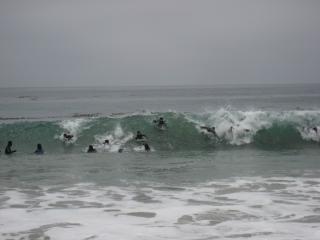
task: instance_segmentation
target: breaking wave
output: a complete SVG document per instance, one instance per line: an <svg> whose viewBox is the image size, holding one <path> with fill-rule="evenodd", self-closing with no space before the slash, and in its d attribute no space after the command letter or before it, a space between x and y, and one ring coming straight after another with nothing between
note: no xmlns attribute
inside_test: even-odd
<svg viewBox="0 0 320 240"><path fill-rule="evenodd" d="M23 152L31 152L37 143L42 143L47 152L64 152L80 150L84 151L89 144L93 144L99 152L116 152L120 149L127 151L141 151L141 145L133 140L137 129L147 135L147 141L154 151L209 150L219 147L230 146L252 146L260 148L276 148L299 147L320 142L320 111L285 111L281 112L263 111L240 111L223 108L217 111L207 112L201 114L174 112L153 113L114 115L107 117L82 117L56 121L43 121L4 123L0 124L0 143L3 149L7 140L12 140L17 148ZM153 120L164 116L168 126L167 131L162 131L154 127ZM64 142L63 135L66 131L75 137L69 142ZM201 128L201 126L214 127L217 136ZM104 140L109 140L109 144L104 144Z"/></svg>

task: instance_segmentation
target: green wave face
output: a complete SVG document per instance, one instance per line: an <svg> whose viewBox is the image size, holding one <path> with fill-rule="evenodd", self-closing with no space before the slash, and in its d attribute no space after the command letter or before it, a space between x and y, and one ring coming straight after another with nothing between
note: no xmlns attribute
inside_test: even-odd
<svg viewBox="0 0 320 240"><path fill-rule="evenodd" d="M280 112L249 111L245 112L222 109L218 111L199 114L170 112L126 115L119 117L83 118L74 118L53 122L49 121L4 123L0 124L0 140L1 148L4 149L7 141L12 140L16 149L21 153L32 153L37 143L41 143L47 153L63 153L84 151L88 145L92 144L100 151L116 152L120 148L130 151L141 151L141 144L133 140L138 129L147 136L146 142L150 145L153 151L171 151L212 150L222 147L251 146L259 148L274 149L301 147L320 142L320 111L306 112L302 111ZM156 127L153 120L163 116L167 124L167 130L162 130ZM71 142L65 142L62 136L65 131L75 136ZM217 137L205 130L200 126L215 127ZM110 145L106 146L102 142L106 139L110 140Z"/></svg>

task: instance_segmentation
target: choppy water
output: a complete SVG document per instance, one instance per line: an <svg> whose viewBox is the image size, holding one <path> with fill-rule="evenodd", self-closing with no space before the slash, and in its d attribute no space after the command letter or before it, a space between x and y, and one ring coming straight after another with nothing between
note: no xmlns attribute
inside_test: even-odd
<svg viewBox="0 0 320 240"><path fill-rule="evenodd" d="M0 155L0 239L282 239L306 239L315 240L320 238L320 181L319 134L312 129L320 126L320 89L318 85L308 86L231 87L221 88L119 89L113 90L101 89L24 89L1 90L0 117L0 144L3 151L7 140L12 140L18 152L11 156ZM133 140L136 130L140 130L147 135L152 152L144 152L139 144ZM168 131L158 131L151 121L161 116L167 120ZM215 126L218 139L200 129L202 125ZM45 154L39 157L32 154L38 141L43 144ZM71 143L65 143L61 137L66 130L75 136ZM93 154L85 153L88 144L93 144L99 153ZM110 147L101 143L106 139L110 140ZM119 148L125 148L123 153L117 153Z"/></svg>

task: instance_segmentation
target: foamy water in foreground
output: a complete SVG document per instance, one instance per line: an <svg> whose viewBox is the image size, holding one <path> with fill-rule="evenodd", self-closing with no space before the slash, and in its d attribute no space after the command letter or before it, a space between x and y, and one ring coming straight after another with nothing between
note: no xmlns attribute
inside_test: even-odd
<svg viewBox="0 0 320 240"><path fill-rule="evenodd" d="M94 184L78 184L66 187L61 186L41 187L30 189L1 189L1 208L0 213L1 239L249 239L310 239L318 240L320 236L320 179L307 175L299 178L288 177L284 178L273 177L267 178L254 177L242 178L235 178L210 182L193 186L171 186L159 184L139 184L144 186L118 187L113 186L107 187L98 186Z"/></svg>
<svg viewBox="0 0 320 240"><path fill-rule="evenodd" d="M23 158L16 156L8 157L2 156L2 167L0 171L0 239L67 239L227 239L299 239L318 240L320 236L320 170L317 149L278 151L258 151L254 149L233 149L227 150L220 150L212 152L152 153L121 153L73 154L34 156L30 155Z"/></svg>

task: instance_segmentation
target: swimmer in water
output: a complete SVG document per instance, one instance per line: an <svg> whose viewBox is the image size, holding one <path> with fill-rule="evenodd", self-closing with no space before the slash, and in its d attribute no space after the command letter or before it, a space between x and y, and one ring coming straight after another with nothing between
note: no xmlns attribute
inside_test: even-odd
<svg viewBox="0 0 320 240"><path fill-rule="evenodd" d="M159 128L167 127L167 125L164 119L162 118L164 117L161 117L157 120L152 121L155 123L156 123Z"/></svg>
<svg viewBox="0 0 320 240"><path fill-rule="evenodd" d="M146 143L143 144L143 145L145 149L146 152L149 152L151 150L150 146Z"/></svg>
<svg viewBox="0 0 320 240"><path fill-rule="evenodd" d="M96 153L97 152L95 148L94 150L94 147L91 145L89 145L87 152L88 153Z"/></svg>
<svg viewBox="0 0 320 240"><path fill-rule="evenodd" d="M210 133L212 133L216 138L220 138L219 137L216 132L215 127L211 127L201 126L200 128L205 130Z"/></svg>
<svg viewBox="0 0 320 240"><path fill-rule="evenodd" d="M63 135L64 139L68 141L72 140L72 139L74 136L72 134L68 133L64 133Z"/></svg>
<svg viewBox="0 0 320 240"><path fill-rule="evenodd" d="M11 148L13 144L12 145L12 141L8 141L7 145L5 149L5 154L8 155L9 155L16 152L16 150L12 150Z"/></svg>
<svg viewBox="0 0 320 240"><path fill-rule="evenodd" d="M110 141L108 139L104 141L103 144L109 145L110 143Z"/></svg>
<svg viewBox="0 0 320 240"><path fill-rule="evenodd" d="M316 133L318 133L318 128L317 127L313 127L312 130Z"/></svg>
<svg viewBox="0 0 320 240"><path fill-rule="evenodd" d="M137 140L142 140L146 138L146 135L143 134L139 131L138 130L135 138Z"/></svg>
<svg viewBox="0 0 320 240"><path fill-rule="evenodd" d="M44 154L44 152L41 144L37 144L37 149L33 152L38 155Z"/></svg>

